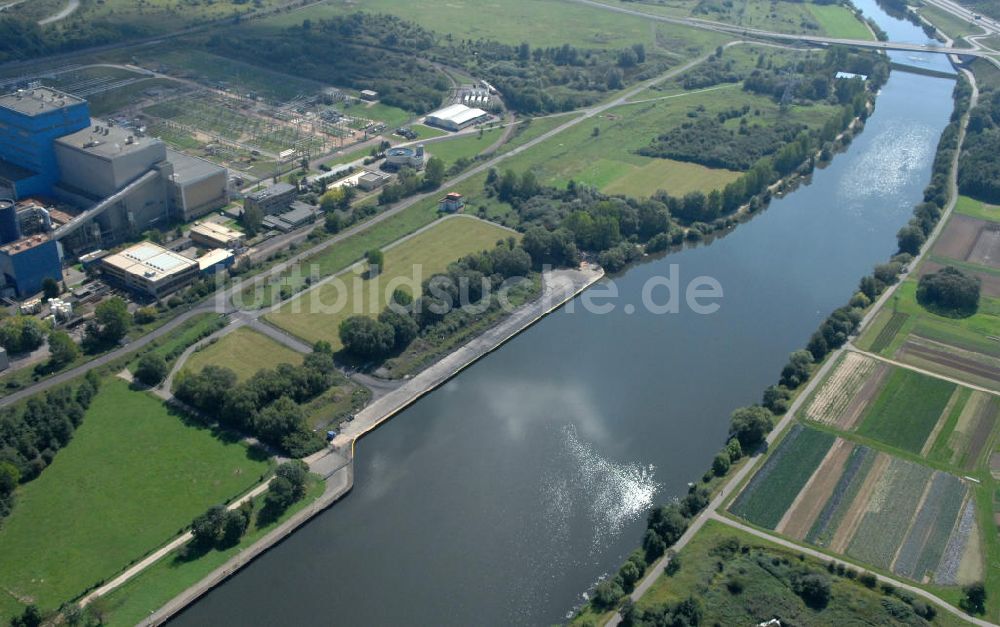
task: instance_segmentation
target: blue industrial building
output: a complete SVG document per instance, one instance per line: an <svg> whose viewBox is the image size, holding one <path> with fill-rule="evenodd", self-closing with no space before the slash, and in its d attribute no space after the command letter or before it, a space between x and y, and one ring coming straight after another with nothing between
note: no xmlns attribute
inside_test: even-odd
<svg viewBox="0 0 1000 627"><path fill-rule="evenodd" d="M86 100L46 87L37 87L0 96L0 183L12 191L15 199L36 195L52 195L53 187L60 177L54 144L55 139L68 135L88 127L90 123L89 110Z"/></svg>
<svg viewBox="0 0 1000 627"><path fill-rule="evenodd" d="M18 297L26 297L41 291L43 281L48 277L60 282L62 278L62 264L61 251L58 243L51 235L50 226L46 214L43 230L27 235L23 234L19 220L17 208L12 200L0 200L0 272L7 287L12 289ZM25 212L32 212L37 209L29 208Z"/></svg>

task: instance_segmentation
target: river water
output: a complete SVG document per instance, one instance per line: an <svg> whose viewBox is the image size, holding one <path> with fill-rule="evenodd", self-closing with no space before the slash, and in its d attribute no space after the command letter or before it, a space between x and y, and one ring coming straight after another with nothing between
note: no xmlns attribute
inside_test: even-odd
<svg viewBox="0 0 1000 627"><path fill-rule="evenodd" d="M243 624L254 625L550 624L559 621L600 574L612 571L641 541L647 508L684 493L687 483L699 478L723 443L731 410L758 401L763 388L774 382L789 352L801 347L827 314L850 299L859 278L894 251L895 237L927 183L937 140L950 115L953 81L896 71L886 84L864 133L813 180L715 243L644 263L613 279L620 293L611 314L588 313L577 300L573 312L554 313L358 443L354 492L176 618L177 625ZM643 285L653 277L669 275L671 264L677 264L681 285L702 274L717 279L724 293L718 313L702 316L683 306L680 314L651 314L640 306Z"/></svg>

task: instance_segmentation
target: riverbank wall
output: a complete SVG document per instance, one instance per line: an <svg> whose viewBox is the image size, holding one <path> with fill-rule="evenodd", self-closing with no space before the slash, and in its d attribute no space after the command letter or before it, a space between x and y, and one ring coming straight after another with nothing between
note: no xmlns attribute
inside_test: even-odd
<svg viewBox="0 0 1000 627"><path fill-rule="evenodd" d="M418 374L403 385L375 401L361 411L328 447L305 459L311 471L324 477L326 488L321 496L198 582L175 597L144 620L142 625L161 625L180 612L271 548L277 545L310 520L330 507L348 493L354 486L354 454L356 442L420 399L562 306L605 276L602 269L585 265L579 269L550 271L543 276L543 294L537 299L518 308L495 326Z"/></svg>

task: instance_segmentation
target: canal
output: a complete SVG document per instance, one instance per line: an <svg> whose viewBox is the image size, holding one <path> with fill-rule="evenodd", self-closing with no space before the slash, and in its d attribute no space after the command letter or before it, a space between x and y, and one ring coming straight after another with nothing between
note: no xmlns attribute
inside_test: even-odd
<svg viewBox="0 0 1000 627"><path fill-rule="evenodd" d="M589 313L579 300L536 325L358 443L355 488L347 497L176 618L176 625L238 624L451 625L549 624L560 621L599 575L612 572L640 542L648 508L685 493L687 482L699 479L724 441L731 410L758 401L762 390L776 380L789 352L801 347L825 316L850 298L860 278L895 251L895 232L906 223L929 178L936 143L951 114L953 81L893 71L864 132L808 185L773 203L767 211L714 243L641 264L612 279L619 293L611 313ZM652 278L669 275L674 263L682 287L698 275L717 279L725 294L716 313L702 316L683 306L678 314L651 314L640 305L643 287Z"/></svg>

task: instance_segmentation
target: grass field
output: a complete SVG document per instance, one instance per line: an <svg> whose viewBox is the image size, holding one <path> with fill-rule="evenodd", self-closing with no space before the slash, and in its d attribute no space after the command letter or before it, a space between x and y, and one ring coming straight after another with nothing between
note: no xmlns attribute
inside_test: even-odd
<svg viewBox="0 0 1000 627"><path fill-rule="evenodd" d="M326 284L285 305L281 309L265 316L269 322L309 342L328 341L338 350L341 346L338 334L339 322L355 314L377 315L384 307L388 291L391 295L394 284L416 292L422 280L446 269L447 265L465 255L492 248L497 241L517 234L496 225L470 217L460 215L441 220L433 226L385 250L385 266L377 282L363 279L351 272L344 277L349 289L343 290L332 284ZM330 313L311 312L313 299L331 309ZM364 291L359 295L354 288L359 284ZM331 307L341 297L340 307Z"/></svg>
<svg viewBox="0 0 1000 627"><path fill-rule="evenodd" d="M634 196L648 196L661 189L677 195L696 190L706 192L723 187L737 177L738 173L638 155L635 151L646 146L658 135L671 128L690 121L689 112L702 108L707 116L746 105L762 113L752 121L765 125L785 116L810 125L823 124L833 109L825 105L794 107L783 115L772 100L744 92L736 85L724 85L719 88L687 92L616 107L510 159L504 166L517 172L532 169L543 184L561 187L573 180L595 186L608 193L627 193Z"/></svg>
<svg viewBox="0 0 1000 627"><path fill-rule="evenodd" d="M325 484L314 478L304 499L294 504L276 521L262 527L252 524L238 545L224 550L213 550L195 560L181 560L172 554L157 562L137 576L109 594L103 604L107 613L106 626L128 626L140 624L149 614L151 608L157 608L199 581L234 555L261 538L272 529L298 511L306 507L323 493ZM263 505L263 497L257 497L255 510L259 512Z"/></svg>
<svg viewBox="0 0 1000 627"><path fill-rule="evenodd" d="M357 102L351 105L343 107L343 112L351 116L360 117L383 122L388 126L388 133L403 125L412 118L411 114L399 108L384 104L380 102L371 103Z"/></svg>
<svg viewBox="0 0 1000 627"><path fill-rule="evenodd" d="M472 159L495 143L502 133L502 129L497 128L484 131L481 135L477 133L460 136L449 140L435 142L427 145L426 149L430 156L440 158L445 162L445 166L449 167L461 158Z"/></svg>
<svg viewBox="0 0 1000 627"><path fill-rule="evenodd" d="M759 526L773 529L777 524L829 450L836 438L830 434L796 425L743 490L730 508L733 513Z"/></svg>
<svg viewBox="0 0 1000 627"><path fill-rule="evenodd" d="M217 341L193 353L184 366L194 372L198 372L208 365L223 366L232 369L240 380L245 380L264 367L273 367L280 363L299 364L303 361L303 355L283 345L263 334L246 327L242 327L226 335Z"/></svg>
<svg viewBox="0 0 1000 627"><path fill-rule="evenodd" d="M54 609L95 584L110 577L171 538L196 515L251 488L268 469L267 462L252 458L244 444L225 442L207 429L186 425L181 417L171 414L162 402L146 393L131 391L123 380L106 380L71 442L39 478L19 488L16 508L0 530L0 586L7 593L0 596L0 613L9 617L22 605L16 599L37 603L42 609Z"/></svg>
<svg viewBox="0 0 1000 627"><path fill-rule="evenodd" d="M349 0L334 1L292 14L266 19L265 23L280 26L300 24L304 18L315 20L338 14L352 13L360 9L376 13L390 13L440 33L449 33L454 39L492 39L515 45L525 40L534 46L558 46L566 43L576 46L592 48L622 48L636 43L653 44L653 31L647 21L638 17L618 14L554 0L455 0L446 4L430 0L413 0L403 3L392 0L370 0L361 5ZM693 32L692 37L701 37L701 33Z"/></svg>
<svg viewBox="0 0 1000 627"><path fill-rule="evenodd" d="M890 373L881 392L862 418L858 430L860 434L913 453L919 454L942 414L956 388L955 384L898 367Z"/></svg>
<svg viewBox="0 0 1000 627"><path fill-rule="evenodd" d="M875 38L869 28L848 9L838 4L821 5L815 4L808 4L808 10L817 21L822 29L828 36L864 40L874 40Z"/></svg>
<svg viewBox="0 0 1000 627"><path fill-rule="evenodd" d="M926 624L916 618L905 604L876 590L870 590L854 579L830 573L831 600L824 608L809 608L793 590L792 574L803 570L827 573L826 565L822 562L734 529L720 522L708 521L679 554L681 568L673 575L661 574L651 588L637 603L639 610L656 607L665 603L676 603L693 596L700 598L704 612L702 625L756 625L776 617L785 625L855 625ZM940 609L933 625L963 625L963 621Z"/></svg>
<svg viewBox="0 0 1000 627"><path fill-rule="evenodd" d="M951 38L956 39L965 35L982 33L982 30L955 16L948 12L929 4L924 4L918 9L919 14L929 20L932 24ZM956 41L956 46L963 43L959 41Z"/></svg>
<svg viewBox="0 0 1000 627"><path fill-rule="evenodd" d="M1000 222L1000 207L982 202L966 196L960 196L955 207L956 212L989 221Z"/></svg>

